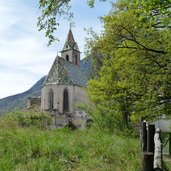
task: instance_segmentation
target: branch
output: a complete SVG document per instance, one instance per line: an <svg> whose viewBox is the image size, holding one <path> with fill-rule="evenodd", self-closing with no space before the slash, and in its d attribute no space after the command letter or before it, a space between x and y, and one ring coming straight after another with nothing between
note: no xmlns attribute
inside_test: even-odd
<svg viewBox="0 0 171 171"><path fill-rule="evenodd" d="M147 47L139 42L137 40L131 31L130 31L126 28L122 26L120 26L124 29L131 35L132 39L128 37L122 37L125 38L127 40L134 42L138 45L144 48L145 50L157 53L166 54L166 52L159 50L152 49Z"/></svg>

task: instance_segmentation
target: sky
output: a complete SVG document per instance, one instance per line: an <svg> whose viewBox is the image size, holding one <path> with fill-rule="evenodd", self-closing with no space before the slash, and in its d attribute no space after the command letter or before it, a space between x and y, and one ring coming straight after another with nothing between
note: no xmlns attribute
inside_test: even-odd
<svg viewBox="0 0 171 171"><path fill-rule="evenodd" d="M57 42L54 42L51 46L47 46L48 41L45 37L43 32L39 32L37 26L37 18L41 13L39 7L38 0L0 0L1 3L0 8L0 76L0 99L5 97L26 91L42 77L48 74L48 72L58 52L62 50L69 28L69 21L65 20L60 20L60 24L55 35L61 41ZM75 27L72 29L75 40L78 44L79 48L82 53L81 59L84 57L84 48L86 33L83 28L91 28L99 34L102 29L102 24L98 17L102 16L107 15L111 8L110 2L100 2L96 0L95 8L90 9L87 4L87 0L71 0L71 6L72 6L71 10L74 14L74 17L71 22L75 22Z"/></svg>

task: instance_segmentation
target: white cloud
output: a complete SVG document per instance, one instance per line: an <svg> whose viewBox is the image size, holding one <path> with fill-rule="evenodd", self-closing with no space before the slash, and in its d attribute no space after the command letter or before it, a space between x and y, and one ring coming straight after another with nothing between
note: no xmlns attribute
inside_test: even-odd
<svg viewBox="0 0 171 171"><path fill-rule="evenodd" d="M37 81L43 76L47 74L49 68L56 54L56 53L53 47L49 48L46 45L47 43L43 35L37 31L37 26L36 26L38 10L34 8L34 4L28 6L23 3L16 0L10 1L2 1L0 9L0 23L1 21L0 30L0 77L1 81L0 88L0 98L27 90Z"/></svg>
<svg viewBox="0 0 171 171"><path fill-rule="evenodd" d="M56 52L52 49L47 48L43 42L39 39L35 37L23 37L25 38L15 39L10 42L1 44L0 49L0 59L1 63L0 74L1 81L0 90L3 90L2 93L0 91L0 97L6 96L24 91L28 89L39 79L43 76L46 75L55 56L56 56ZM4 67L5 65L6 69L4 69L3 65ZM9 90L9 86L10 88L11 86L10 91Z"/></svg>

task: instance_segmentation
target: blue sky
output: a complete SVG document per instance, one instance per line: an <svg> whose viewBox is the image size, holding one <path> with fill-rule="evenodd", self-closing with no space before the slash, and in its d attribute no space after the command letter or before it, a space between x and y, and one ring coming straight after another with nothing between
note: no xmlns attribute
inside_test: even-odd
<svg viewBox="0 0 171 171"><path fill-rule="evenodd" d="M69 21L61 20L56 35L60 40L59 42L54 42L52 46L47 47L47 40L44 36L44 32L38 32L37 23L37 18L40 14L40 10L38 8L38 0L1 0L0 11L0 78L0 98L23 92L27 90L37 81L43 76L47 74L52 64L54 59L57 54L62 48L64 44L68 32L69 26ZM102 27L99 17L104 15L108 13L111 8L110 2L96 2L95 8L91 9L87 6L87 0L71 0L72 7L71 11L75 12L74 13L74 19L71 21L75 22L75 28L72 29L76 41L79 45L80 51L84 52L84 46L86 34L83 28L93 28L93 30L99 33ZM84 57L84 53L82 53L82 58Z"/></svg>

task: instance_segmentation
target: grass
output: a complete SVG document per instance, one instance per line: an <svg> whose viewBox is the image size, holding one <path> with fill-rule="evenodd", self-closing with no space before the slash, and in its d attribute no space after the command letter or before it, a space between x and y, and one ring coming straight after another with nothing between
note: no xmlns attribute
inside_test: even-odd
<svg viewBox="0 0 171 171"><path fill-rule="evenodd" d="M25 128L19 127L14 124L7 124L1 121L0 128L0 170L3 171L70 171L68 170L77 171L140 171L141 164L139 147L140 147L138 140L125 137L121 137L97 131L92 129L88 130L80 130L72 131L68 129L48 130L39 129L34 127Z"/></svg>

